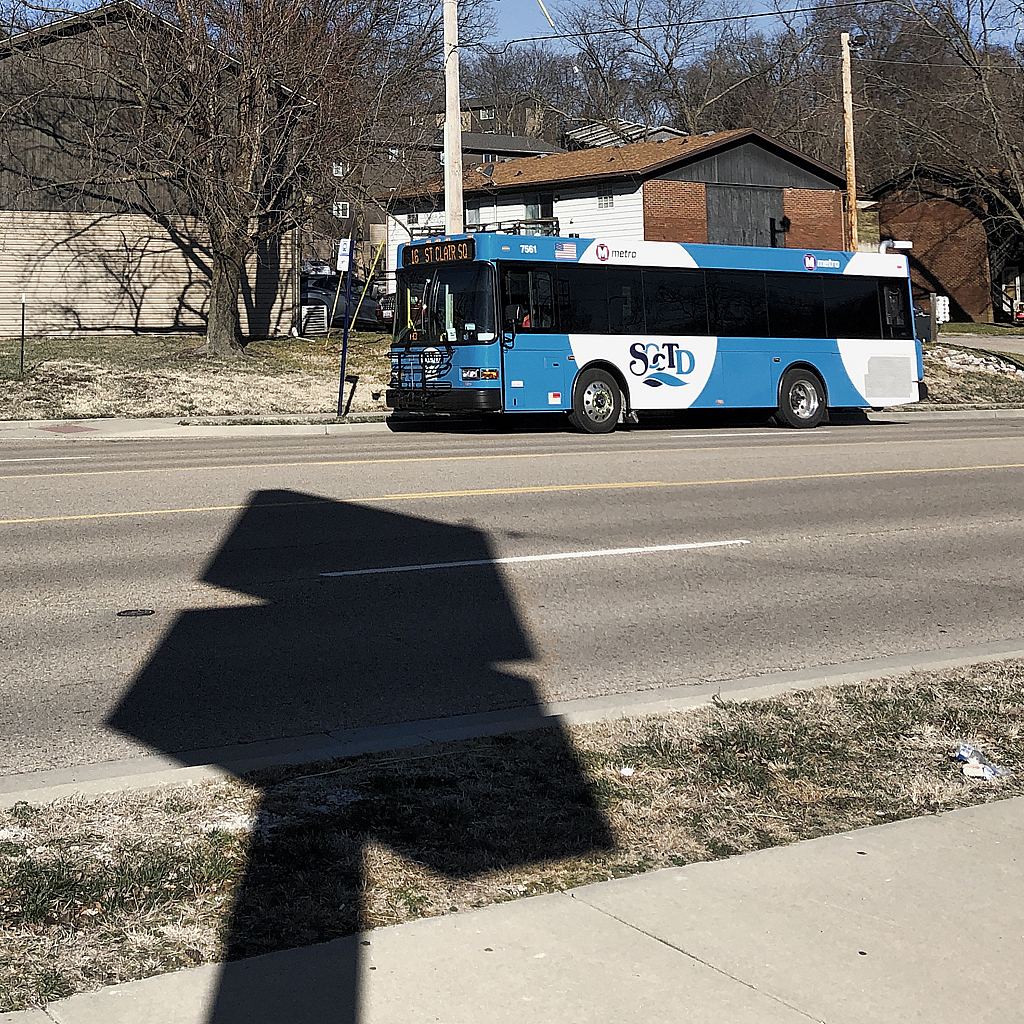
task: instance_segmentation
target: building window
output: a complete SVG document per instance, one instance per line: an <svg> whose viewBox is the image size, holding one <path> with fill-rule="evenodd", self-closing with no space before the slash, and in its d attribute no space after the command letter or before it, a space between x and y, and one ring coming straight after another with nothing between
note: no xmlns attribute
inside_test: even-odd
<svg viewBox="0 0 1024 1024"><path fill-rule="evenodd" d="M333 162L332 173L334 177L344 177L350 172L350 164L347 162Z"/></svg>
<svg viewBox="0 0 1024 1024"><path fill-rule="evenodd" d="M350 216L350 204L346 201L335 201L332 205L332 212L333 216L339 219L348 219Z"/></svg>
<svg viewBox="0 0 1024 1024"><path fill-rule="evenodd" d="M597 209L609 209L614 207L614 194L610 191L606 191L599 194L597 198Z"/></svg>
<svg viewBox="0 0 1024 1024"><path fill-rule="evenodd" d="M414 226L419 224L419 214L413 211L408 213L406 219L409 226Z"/></svg>
<svg viewBox="0 0 1024 1024"><path fill-rule="evenodd" d="M481 121L486 120L491 120L495 119L496 111L494 107L484 107L479 110L479 117Z"/></svg>
<svg viewBox="0 0 1024 1024"><path fill-rule="evenodd" d="M388 151L388 158L390 163L398 162L404 159L405 155L404 151L397 147L391 147Z"/></svg>
<svg viewBox="0 0 1024 1024"><path fill-rule="evenodd" d="M495 163L499 162L499 156L495 153L483 153L480 158L482 163L486 164L489 163Z"/></svg>

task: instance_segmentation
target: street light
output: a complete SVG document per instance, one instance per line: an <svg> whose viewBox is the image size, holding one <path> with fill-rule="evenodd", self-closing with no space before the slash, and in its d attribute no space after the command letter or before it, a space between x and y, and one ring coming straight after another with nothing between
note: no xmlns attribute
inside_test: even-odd
<svg viewBox="0 0 1024 1024"><path fill-rule="evenodd" d="M852 90L851 50L866 44L867 38L859 33L852 41L849 31L841 34L842 60L842 76L845 140L847 207L847 229L850 250L856 251L858 245L857 198L854 145Z"/></svg>

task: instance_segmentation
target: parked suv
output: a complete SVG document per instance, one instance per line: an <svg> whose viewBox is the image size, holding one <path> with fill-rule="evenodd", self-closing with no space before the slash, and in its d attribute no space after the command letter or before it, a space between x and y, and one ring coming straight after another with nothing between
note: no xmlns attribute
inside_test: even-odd
<svg viewBox="0 0 1024 1024"><path fill-rule="evenodd" d="M331 310L335 310L331 326L343 326L346 318L346 283L342 277L340 296L338 292L339 274L327 275L303 276L301 284L300 296L302 306L321 305L326 306L326 316L330 317ZM362 329L371 330L378 330L378 320L369 289L358 310L355 326ZM354 312L365 284L362 280L352 278L352 307ZM334 307L337 294L337 308Z"/></svg>

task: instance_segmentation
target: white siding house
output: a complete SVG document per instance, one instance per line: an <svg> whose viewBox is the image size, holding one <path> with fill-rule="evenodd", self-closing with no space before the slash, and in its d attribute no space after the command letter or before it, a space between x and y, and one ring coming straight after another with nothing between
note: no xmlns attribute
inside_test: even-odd
<svg viewBox="0 0 1024 1024"><path fill-rule="evenodd" d="M573 189L556 193L554 197L554 213L559 225L559 233L563 235L574 234L584 237L598 236L613 241L643 239L643 194L641 185L617 183L603 188Z"/></svg>
<svg viewBox="0 0 1024 1024"><path fill-rule="evenodd" d="M843 174L749 128L689 137L667 137L643 142L514 159L479 168L467 168L464 179L465 230L600 238L609 241L650 240L721 244L775 245L831 249L843 248ZM436 181L391 198L386 268L393 281L399 242L444 234L443 184Z"/></svg>

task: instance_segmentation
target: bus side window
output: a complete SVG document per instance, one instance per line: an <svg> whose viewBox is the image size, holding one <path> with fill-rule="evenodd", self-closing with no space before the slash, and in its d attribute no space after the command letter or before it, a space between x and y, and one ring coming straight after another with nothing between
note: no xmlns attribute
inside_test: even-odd
<svg viewBox="0 0 1024 1024"><path fill-rule="evenodd" d="M825 296L827 336L832 338L877 339L882 337L879 301L879 287L875 278L841 275L822 275Z"/></svg>
<svg viewBox="0 0 1024 1024"><path fill-rule="evenodd" d="M764 273L755 271L711 270L706 272L710 333L720 337L767 337L769 333L765 279Z"/></svg>
<svg viewBox="0 0 1024 1024"><path fill-rule="evenodd" d="M588 333L603 334L608 333L608 314L606 268L579 264L560 268L560 310L562 321L561 330L566 333Z"/></svg>
<svg viewBox="0 0 1024 1024"><path fill-rule="evenodd" d="M530 303L528 307L530 312L530 329L551 331L555 327L554 310L554 298L551 272L544 270L531 270L529 274L530 284Z"/></svg>
<svg viewBox="0 0 1024 1024"><path fill-rule="evenodd" d="M609 330L613 334L646 334L641 275L640 269L626 268L612 268L607 274Z"/></svg>
<svg viewBox="0 0 1024 1024"><path fill-rule="evenodd" d="M651 334L687 336L704 336L708 334L707 303L703 271L684 269L644 269L642 273L644 302L647 332Z"/></svg>
<svg viewBox="0 0 1024 1024"><path fill-rule="evenodd" d="M892 339L905 339L911 337L908 322L905 288L894 284L884 283L881 286L883 298L882 306L884 313L885 326L884 333L885 337Z"/></svg>
<svg viewBox="0 0 1024 1024"><path fill-rule="evenodd" d="M818 338L826 336L825 303L821 276L787 273L767 274L768 313L771 336L777 338Z"/></svg>
<svg viewBox="0 0 1024 1024"><path fill-rule="evenodd" d="M529 276L527 270L510 269L505 271L504 278L504 300L502 308L509 306L520 306L525 312L525 322L529 322ZM523 322L516 325L518 329L523 329Z"/></svg>
<svg viewBox="0 0 1024 1024"><path fill-rule="evenodd" d="M549 271L532 269L528 270L510 269L505 272L505 305L517 305L522 307L525 312L524 319L516 328L526 331L550 331L555 327L554 310L554 298L552 276Z"/></svg>

